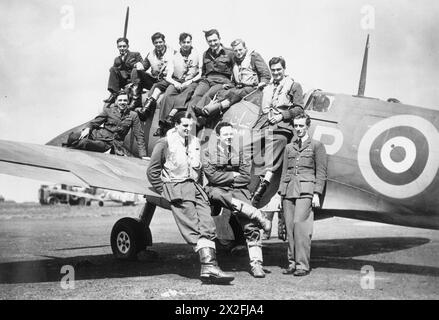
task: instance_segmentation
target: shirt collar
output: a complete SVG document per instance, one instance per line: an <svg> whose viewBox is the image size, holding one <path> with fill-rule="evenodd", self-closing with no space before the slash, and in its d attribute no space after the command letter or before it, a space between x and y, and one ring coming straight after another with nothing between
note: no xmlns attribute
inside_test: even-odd
<svg viewBox="0 0 439 320"><path fill-rule="evenodd" d="M165 54L167 50L167 46L165 44L163 52L158 52L157 49L155 49L153 50L155 55L157 56L157 58L161 59Z"/></svg>
<svg viewBox="0 0 439 320"><path fill-rule="evenodd" d="M185 52L181 49L183 48L180 48L180 53L183 57L187 57L191 54L193 47L192 47L187 51L189 52Z"/></svg>

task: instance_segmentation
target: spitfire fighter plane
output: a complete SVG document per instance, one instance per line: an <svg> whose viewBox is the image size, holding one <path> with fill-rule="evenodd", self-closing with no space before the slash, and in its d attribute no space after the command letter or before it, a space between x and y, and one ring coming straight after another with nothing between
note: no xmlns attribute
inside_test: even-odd
<svg viewBox="0 0 439 320"><path fill-rule="evenodd" d="M316 211L316 220L335 216L423 228L439 229L439 178L438 174L439 160L439 111L403 104L394 99L386 101L364 96L369 38L368 38L365 51L358 95L332 93L319 90L309 91L304 98L306 111L312 118L310 131L312 138L319 140L325 145L328 156L328 181L321 209ZM69 149L61 147L70 132L83 128L83 124L56 137L45 145L40 145L0 140L0 173L87 188L101 188L144 195L146 202L138 219L126 217L116 222L111 233L111 245L114 256L119 259L134 259L140 251L152 245L152 235L149 226L157 206L170 209L169 203L153 190L146 177L148 160ZM258 115L260 107L247 101L241 101L228 109L222 116L222 120L231 122L244 135L249 132ZM145 140L149 155L158 138L153 136L158 126L158 109L153 117L144 123ZM281 178L279 169L275 178L259 204L260 208L268 203L276 192ZM138 148L130 133L125 140L125 144L135 156ZM209 131L203 130L200 137L203 144L208 143ZM255 175L249 188L254 190L259 180Z"/></svg>

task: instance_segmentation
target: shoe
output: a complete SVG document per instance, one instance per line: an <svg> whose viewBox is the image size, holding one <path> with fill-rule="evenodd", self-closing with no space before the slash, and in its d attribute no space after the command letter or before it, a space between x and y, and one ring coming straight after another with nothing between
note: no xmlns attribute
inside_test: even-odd
<svg viewBox="0 0 439 320"><path fill-rule="evenodd" d="M163 136L163 130L160 126L153 135L154 136Z"/></svg>
<svg viewBox="0 0 439 320"><path fill-rule="evenodd" d="M255 265L251 266L251 272L252 276L256 278L265 278L266 275L261 264L253 264Z"/></svg>
<svg viewBox="0 0 439 320"><path fill-rule="evenodd" d="M253 206L257 207L258 204L268 187L270 183L270 182L264 179L261 179L261 181L258 187L254 193L251 200Z"/></svg>
<svg viewBox="0 0 439 320"><path fill-rule="evenodd" d="M294 274L296 270L294 266L290 266L282 272L285 275L289 275Z"/></svg>
<svg viewBox="0 0 439 320"><path fill-rule="evenodd" d="M143 105L143 109L145 113L148 113L152 111L152 107L154 102L155 102L155 99L152 97L148 97L145 101Z"/></svg>
<svg viewBox="0 0 439 320"><path fill-rule="evenodd" d="M215 249L208 247L204 247L198 251L200 259L201 265L200 278L203 283L222 284L228 284L234 280L234 277L230 274L226 273L220 269L217 263L216 257L216 253Z"/></svg>
<svg viewBox="0 0 439 320"><path fill-rule="evenodd" d="M200 116L204 117L205 115L205 113L204 113L202 108L199 108L198 106L194 106L192 107L193 111L197 117L201 117Z"/></svg>
<svg viewBox="0 0 439 320"><path fill-rule="evenodd" d="M173 127L174 125L174 121L173 117L172 117L168 115L163 122L164 125L168 127Z"/></svg>
<svg viewBox="0 0 439 320"><path fill-rule="evenodd" d="M131 102L128 108L131 110L135 110L137 108L142 108L141 97L141 89L139 85L132 85L131 89L132 91L132 95Z"/></svg>
<svg viewBox="0 0 439 320"><path fill-rule="evenodd" d="M296 270L293 275L296 276L305 276L309 274L311 272L308 270L300 269L296 269Z"/></svg>
<svg viewBox="0 0 439 320"><path fill-rule="evenodd" d="M104 103L108 103L110 104L115 102L117 96L115 92L114 94L113 91L108 98L103 100Z"/></svg>

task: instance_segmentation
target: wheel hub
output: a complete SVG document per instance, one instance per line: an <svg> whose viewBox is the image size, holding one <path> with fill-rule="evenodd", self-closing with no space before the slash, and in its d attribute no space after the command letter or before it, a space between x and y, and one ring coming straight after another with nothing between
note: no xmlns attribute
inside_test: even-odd
<svg viewBox="0 0 439 320"><path fill-rule="evenodd" d="M130 239L128 235L125 231L122 231L118 233L117 238L117 245L118 249L121 253L125 254L129 251L130 247Z"/></svg>

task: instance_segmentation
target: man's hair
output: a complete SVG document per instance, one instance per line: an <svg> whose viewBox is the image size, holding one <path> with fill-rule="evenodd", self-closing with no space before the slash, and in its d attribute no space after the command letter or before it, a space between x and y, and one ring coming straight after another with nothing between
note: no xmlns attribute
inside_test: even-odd
<svg viewBox="0 0 439 320"><path fill-rule="evenodd" d="M188 33L187 33L184 32L180 34L179 38L179 42L185 41L184 40L188 37L190 37L191 41L192 39L192 35Z"/></svg>
<svg viewBox="0 0 439 320"><path fill-rule="evenodd" d="M205 35L205 37L206 39L214 34L215 34L219 37L217 38L220 38L220 35L217 29L211 29L207 31L203 31Z"/></svg>
<svg viewBox="0 0 439 320"><path fill-rule="evenodd" d="M116 93L116 100L117 100L119 96L124 95L126 95L128 99L129 103L131 100L131 96L126 90L122 89Z"/></svg>
<svg viewBox="0 0 439 320"><path fill-rule="evenodd" d="M303 111L298 114L293 118L292 123L294 126L294 121L298 119L306 119L305 124L309 127L311 123L311 121L310 116Z"/></svg>
<svg viewBox="0 0 439 320"><path fill-rule="evenodd" d="M269 63L269 67L270 67L275 64L280 63L285 70L286 66L286 63L284 59L285 58L278 56L280 57L274 57L270 59Z"/></svg>
<svg viewBox="0 0 439 320"><path fill-rule="evenodd" d="M175 124L179 124L181 123L181 119L184 118L192 119L193 118L192 114L188 111L183 111L185 110L177 112L174 116L174 122Z"/></svg>
<svg viewBox="0 0 439 320"><path fill-rule="evenodd" d="M119 37L121 38L118 38L116 43L119 44L120 42L124 42L128 45L129 45L129 41L128 39L124 37Z"/></svg>
<svg viewBox="0 0 439 320"><path fill-rule="evenodd" d="M152 42L153 42L158 39L163 39L161 40L165 41L165 37L162 33L158 32L154 33L151 37Z"/></svg>
<svg viewBox="0 0 439 320"><path fill-rule="evenodd" d="M239 45L240 44L242 44L245 49L246 47L246 46L245 42L241 39L237 39L235 40L231 43L231 47L235 47Z"/></svg>
<svg viewBox="0 0 439 320"><path fill-rule="evenodd" d="M220 122L216 127L215 130L217 135L220 135L220 132L222 128L227 127L232 127L233 129L233 125L231 123L223 121L224 122Z"/></svg>

